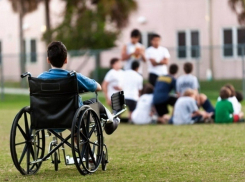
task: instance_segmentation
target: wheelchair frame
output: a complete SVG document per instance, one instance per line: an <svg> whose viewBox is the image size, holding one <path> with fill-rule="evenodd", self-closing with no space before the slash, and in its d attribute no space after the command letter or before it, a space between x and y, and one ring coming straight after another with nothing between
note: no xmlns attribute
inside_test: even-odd
<svg viewBox="0 0 245 182"><path fill-rule="evenodd" d="M24 175L28 175L35 174L40 169L42 162L51 159L56 171L58 170L58 165L60 162L60 155L59 148L63 151L65 165L75 164L80 174L84 175L96 172L101 163L102 167L102 170L106 170L106 166L108 162L108 152L106 144L105 145L103 135L104 127L108 121L107 119L100 118L94 109L93 110L93 105L84 105L78 108L72 121L71 132L67 137L63 138L62 133L58 132L53 129L46 129L49 137L53 134L53 139L50 143L48 152L45 156L45 129L33 129L28 119L27 114L31 115L31 110L30 106L22 108L15 118L12 125L10 137L10 149L13 162L19 172ZM118 109L118 103L124 102L123 91L120 96L112 97L114 105L114 118L118 116L126 110L124 103L122 107ZM74 162L70 162L70 157L66 155L65 148L65 144L71 148ZM16 143L18 130L25 142ZM17 154L17 146L25 145L20 155ZM27 72L21 75L22 79L27 76L31 78L31 73ZM21 164L26 157L26 166ZM96 97L96 105L98 101L98 95L95 91ZM77 74L74 72L69 72L70 75ZM20 119L24 119L24 122ZM58 138L60 141L58 144Z"/></svg>

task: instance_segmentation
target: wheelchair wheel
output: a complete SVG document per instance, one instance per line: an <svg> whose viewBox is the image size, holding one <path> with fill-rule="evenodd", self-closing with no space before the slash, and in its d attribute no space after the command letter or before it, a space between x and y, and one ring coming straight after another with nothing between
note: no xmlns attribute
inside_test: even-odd
<svg viewBox="0 0 245 182"><path fill-rule="evenodd" d="M34 153L34 142L36 143L36 149L37 159L43 158L45 151L45 137L44 130L37 130L36 133L36 140L34 141L34 138L32 134L32 129L30 128L31 124L30 119L30 107L24 107L16 116L13 122L11 130L10 139L10 149L13 162L15 166L19 171L21 174L25 175L29 175L34 174L38 171L41 166L42 162L32 164L31 162L35 160Z"/></svg>
<svg viewBox="0 0 245 182"><path fill-rule="evenodd" d="M55 171L58 171L58 162L59 164L58 159L58 153L56 151L54 154L54 161Z"/></svg>
<svg viewBox="0 0 245 182"><path fill-rule="evenodd" d="M103 135L101 125L99 118L93 109L92 109L88 106L83 106L78 109L74 117L72 127L72 135L71 140L73 157L77 168L80 173L84 175L86 174L95 172L98 168L100 164L102 159L103 145Z"/></svg>
<svg viewBox="0 0 245 182"><path fill-rule="evenodd" d="M106 171L106 166L108 162L107 156L103 150L102 160L101 163L103 172L104 171Z"/></svg>

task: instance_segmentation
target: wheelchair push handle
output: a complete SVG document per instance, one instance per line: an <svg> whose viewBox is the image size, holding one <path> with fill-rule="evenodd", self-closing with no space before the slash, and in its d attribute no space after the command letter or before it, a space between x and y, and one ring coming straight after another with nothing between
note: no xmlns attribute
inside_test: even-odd
<svg viewBox="0 0 245 182"><path fill-rule="evenodd" d="M72 76L76 74L76 71L72 70L74 71L70 71L68 74L68 76Z"/></svg>
<svg viewBox="0 0 245 182"><path fill-rule="evenodd" d="M22 74L21 73L21 78L25 78L26 76L31 77L31 73L30 72L26 72Z"/></svg>

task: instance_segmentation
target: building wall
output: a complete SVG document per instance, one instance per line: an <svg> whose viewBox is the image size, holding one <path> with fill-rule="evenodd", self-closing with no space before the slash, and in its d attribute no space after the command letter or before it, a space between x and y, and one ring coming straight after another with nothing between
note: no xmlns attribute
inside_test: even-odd
<svg viewBox="0 0 245 182"><path fill-rule="evenodd" d="M222 54L222 28L239 27L236 16L230 9L226 0L212 0L212 23L213 51L211 52L209 47L209 0L150 0L138 0L138 11L133 13L130 18L130 23L122 32L119 38L116 42L116 47L109 51L106 51L101 54L102 66L108 67L110 58L115 57L120 57L120 50L124 44L130 41L130 33L133 28L137 28L141 30L145 38L146 32L154 32L160 34L162 38L162 45L169 48L171 56L171 63L176 63L182 66L184 62L189 61L193 62L194 66L194 73L198 75L202 79L206 78L206 71L211 68L210 61L210 57L213 53L212 57L214 70L213 73L216 78L242 78L242 66L241 57L224 58ZM0 0L0 12L1 10L0 25L1 29L0 34L0 39L2 42L3 51L2 49L5 79L16 79L20 76L19 67L19 39L18 14L14 13L8 0ZM46 45L42 40L42 30L45 24L45 14L44 5L41 3L37 11L26 15L24 19L24 36L26 40L37 39L37 48L38 56L37 63L33 63L27 62L27 70L31 71L35 77L44 70L46 62ZM201 56L198 63L195 59L189 58L183 59L179 59L177 55L177 31L190 31L198 29L200 38ZM58 0L52 0L50 9L51 11L51 20L52 26L62 20L62 10L65 4ZM69 69L75 69L81 66L82 62L86 61L86 57L82 57L78 58L70 57ZM87 76L94 69L95 63L94 57L90 57L85 69L78 70ZM139 23L139 17L145 17L146 23ZM147 66L144 64L144 76L147 77Z"/></svg>

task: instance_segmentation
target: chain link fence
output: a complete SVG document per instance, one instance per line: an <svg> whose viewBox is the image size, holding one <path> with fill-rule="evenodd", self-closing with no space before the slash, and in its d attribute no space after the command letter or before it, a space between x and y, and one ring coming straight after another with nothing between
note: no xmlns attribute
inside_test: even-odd
<svg viewBox="0 0 245 182"><path fill-rule="evenodd" d="M168 48L171 56L170 63L174 63L178 64L180 68L179 75L183 74L183 64L188 61L193 63L194 67L193 74L197 76L199 80L209 80L209 81L217 79L241 79L243 86L243 92L245 96L245 45L233 46L226 46L202 47L196 46L188 47ZM109 68L109 62L112 57L121 57L121 50L117 48L113 49L107 50L91 50L71 51L69 52L68 63L65 68L69 70L74 70L101 82L105 74ZM3 97L4 87L19 87L20 83L20 55L13 54L5 55L0 55L0 72L1 100ZM25 70L31 72L33 76L37 76L42 72L47 70L46 54L29 54L25 55ZM148 78L147 63L143 63L143 75L146 80Z"/></svg>

